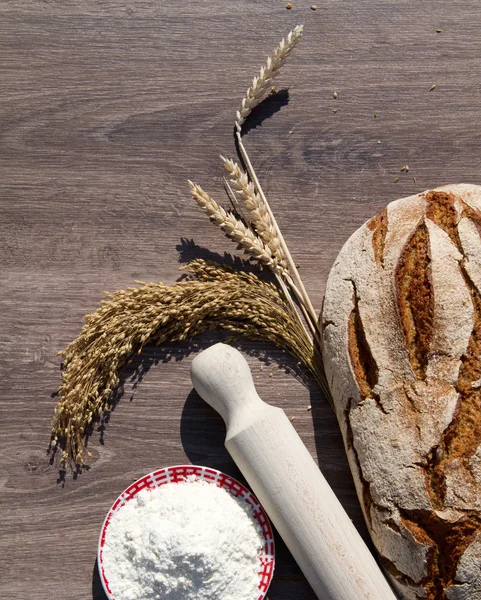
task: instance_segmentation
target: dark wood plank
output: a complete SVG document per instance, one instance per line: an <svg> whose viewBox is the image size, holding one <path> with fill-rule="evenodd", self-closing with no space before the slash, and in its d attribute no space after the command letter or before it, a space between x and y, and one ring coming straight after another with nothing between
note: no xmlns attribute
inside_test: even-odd
<svg viewBox="0 0 481 600"><path fill-rule="evenodd" d="M133 395L126 393L109 424L103 446L93 437L91 471L61 486L45 454L60 372L57 354L79 331L82 315L95 310L103 291L123 288L136 279L176 281L181 237L220 253L234 249L189 201L185 180L190 176L222 199L219 153L234 154L232 128L234 111L251 78L276 43L298 22L305 23L305 37L278 84L289 86L289 103L248 133L246 143L316 307L320 307L328 270L346 237L387 202L433 186L457 182L481 183L480 126L480 80L481 32L478 0L424 1L349 0L310 7L312 2L293 0L289 11L283 1L229 2L219 0L111 2L10 0L1 4L0 178L0 311L2 394L0 401L0 552L1 560L0 597L17 600L102 599L95 564L97 536L105 514L116 495L135 478L155 468L186 461L209 464L236 475L235 467L223 448L223 422L191 392L188 347L184 358L152 366ZM361 532L365 532L335 420L312 381L305 386L289 372L297 366L278 350L243 343L264 399L285 408ZM270 593L271 600L315 598L285 548L278 542L278 570ZM263 353L285 368L259 370ZM167 355L149 348L141 359L147 364ZM212 339L205 337L198 344L203 348ZM399 171L407 163L409 174Z"/></svg>

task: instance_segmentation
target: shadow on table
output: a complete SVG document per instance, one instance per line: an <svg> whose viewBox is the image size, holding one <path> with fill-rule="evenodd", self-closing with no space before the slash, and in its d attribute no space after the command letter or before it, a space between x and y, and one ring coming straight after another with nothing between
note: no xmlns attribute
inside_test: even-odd
<svg viewBox="0 0 481 600"><path fill-rule="evenodd" d="M98 560L96 560L95 563L92 576L92 600L109 600L103 588L98 567Z"/></svg>
<svg viewBox="0 0 481 600"><path fill-rule="evenodd" d="M250 259L246 259L232 254L228 252L221 253L213 251L196 243L194 239L181 238L180 242L176 247L178 254L178 259L179 263L188 263L193 260L200 259L207 261L212 261L231 268L242 271L254 272L264 278L272 280L274 279L270 272L266 270L261 272L257 264ZM181 275L180 279L184 278Z"/></svg>
<svg viewBox="0 0 481 600"><path fill-rule="evenodd" d="M258 105L254 108L242 127L242 135L246 135L251 130L261 127L263 122L273 116L289 103L289 92L288 88L281 88L283 89L275 90L270 94Z"/></svg>

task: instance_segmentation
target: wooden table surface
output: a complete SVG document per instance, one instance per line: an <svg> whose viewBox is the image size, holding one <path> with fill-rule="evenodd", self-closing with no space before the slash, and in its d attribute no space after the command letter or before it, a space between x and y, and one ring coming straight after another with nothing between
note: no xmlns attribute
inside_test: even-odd
<svg viewBox="0 0 481 600"><path fill-rule="evenodd" d="M159 350L149 349L135 366L146 371L132 393L127 389L106 430L104 446L94 434L90 471L59 484L56 465L50 465L46 452L60 374L58 353L79 333L83 315L95 311L104 290L115 291L137 280L175 282L180 261L211 253L237 252L190 200L185 179L194 178L220 200L223 196L219 153L234 155L233 116L250 80L283 35L300 22L305 25L305 37L278 81L289 89L271 115L248 132L245 142L315 306L319 310L329 268L347 236L389 201L445 183L481 183L481 17L479 0L352 0L319 2L315 11L308 0L293 0L289 11L284 0L101 1L97 0L11 0L0 3L0 255L1 261L0 310L0 598L7 600L99 600L104 598L95 565L97 539L102 520L117 494L137 477L161 466L189 462L217 467L235 476L239 473L223 447L224 423L192 390L189 374L192 348L186 345ZM362 534L366 535L335 419L314 383L296 368L296 363L272 347L243 342L262 398L284 408ZM314 595L284 546L278 540L278 561L270 600L314 600ZM206 336L198 340L197 351L219 337Z"/></svg>

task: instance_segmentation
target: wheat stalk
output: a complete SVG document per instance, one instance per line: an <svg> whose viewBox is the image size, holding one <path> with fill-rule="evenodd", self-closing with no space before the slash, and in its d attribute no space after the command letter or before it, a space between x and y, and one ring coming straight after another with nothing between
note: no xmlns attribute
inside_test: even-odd
<svg viewBox="0 0 481 600"><path fill-rule="evenodd" d="M272 57L268 58L265 66L261 67L258 76L254 77L253 81L241 103L241 107L236 114L236 128L240 131L243 124L254 108L258 105L268 96L272 89L273 82L290 54L302 36L303 26L299 25L288 34L287 38L282 40L278 47L274 51Z"/></svg>
<svg viewBox="0 0 481 600"><path fill-rule="evenodd" d="M189 180L188 182L192 196L197 203L208 215L230 238L241 246L245 252L255 258L261 263L275 271L283 272L284 268L273 253L268 244L259 237L232 213L227 211L210 197L211 196L198 185Z"/></svg>
<svg viewBox="0 0 481 600"><path fill-rule="evenodd" d="M321 337L318 325L318 318L301 278L298 273L297 268L273 213L254 170L241 138L240 132L237 130L236 134L240 151L250 176L256 187L273 224L288 266L286 279L293 292L300 302L301 309L308 323L312 333L320 345Z"/></svg>
<svg viewBox="0 0 481 600"><path fill-rule="evenodd" d="M241 221L232 214L228 212L216 202L198 185L188 180L192 196L197 203L232 240L240 244L246 253L257 259L261 263L274 271L283 292L288 302L294 307L293 299L282 281L282 276L286 281L300 303L300 307L308 323L309 317L304 305L301 292L297 288L285 267L282 250L271 246L277 238L275 227L271 226L269 231L264 230L267 242L259 237ZM252 199L252 208L260 213L257 203L262 202L259 196L255 195ZM270 219L268 214L265 219Z"/></svg>
<svg viewBox="0 0 481 600"><path fill-rule="evenodd" d="M279 229L274 224L264 201L256 191L253 183L249 181L247 174L241 169L239 165L232 160L220 156L222 162L226 170L230 176L230 181L238 195L244 202L250 213L250 219L260 236L264 241L283 269L280 274L281 274L300 303L300 307L308 323L310 322L309 314L305 308L302 294L295 284L289 273L284 253L279 237ZM282 278L278 280L287 299L292 303L292 300L287 288L283 284ZM317 331L311 327L312 332L317 335ZM229 185L229 191L232 191Z"/></svg>
<svg viewBox="0 0 481 600"><path fill-rule="evenodd" d="M298 26L290 32L285 41L284 38L274 52L273 56L268 58L266 67L262 68L258 76L254 78L253 82L241 104L241 110L236 112L235 131L239 150L251 181L266 212L270 218L273 229L273 233L278 241L288 267L287 271L291 277L287 280L293 292L300 301L301 308L306 318L312 333L319 344L321 338L318 326L318 318L301 278L298 273L293 259L262 188L243 143L241 133L242 125L255 107L267 97L273 77L277 76L285 61L302 36L303 26Z"/></svg>
<svg viewBox="0 0 481 600"><path fill-rule="evenodd" d="M272 222L271 216L266 209L265 203L256 191L254 185L250 182L246 173L233 161L220 156L224 166L231 176L230 181L250 212L250 220L257 231L268 247L280 266L275 275L286 299L297 313L289 288L290 288L299 302L299 306L308 324L310 320L303 302L302 295L294 283L289 273L276 228ZM235 196L230 184L226 181L227 190L231 197ZM299 318L299 322L305 331L307 338L309 334ZM311 331L315 334L316 330L311 327ZM285 286L286 281L289 287Z"/></svg>

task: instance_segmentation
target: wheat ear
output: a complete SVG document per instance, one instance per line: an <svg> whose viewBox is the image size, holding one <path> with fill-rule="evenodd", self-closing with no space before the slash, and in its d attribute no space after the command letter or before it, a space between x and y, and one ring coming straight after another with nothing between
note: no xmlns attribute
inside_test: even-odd
<svg viewBox="0 0 481 600"><path fill-rule="evenodd" d="M197 203L207 214L230 238L241 246L245 252L255 258L261 263L267 266L275 272L283 272L284 268L279 263L277 259L272 253L268 245L241 221L235 217L233 213L227 211L210 197L200 186L188 180L189 185L192 197Z"/></svg>
<svg viewBox="0 0 481 600"><path fill-rule="evenodd" d="M298 25L288 34L287 38L282 40L278 47L274 51L272 57L269 57L265 66L261 67L258 76L254 77L252 84L248 89L246 95L242 101L240 110L237 111L236 118L236 127L239 131L243 124L254 108L264 100L271 91L274 79L278 74L280 69L302 36L303 29L303 25Z"/></svg>
<svg viewBox="0 0 481 600"><path fill-rule="evenodd" d="M259 235L269 248L272 254L283 268L287 270L287 265L282 247L275 227L263 201L257 192L253 183L249 181L247 174L241 169L239 165L232 160L220 156L222 162L224 167L230 176L230 183L237 194L243 201L250 213L249 218Z"/></svg>

